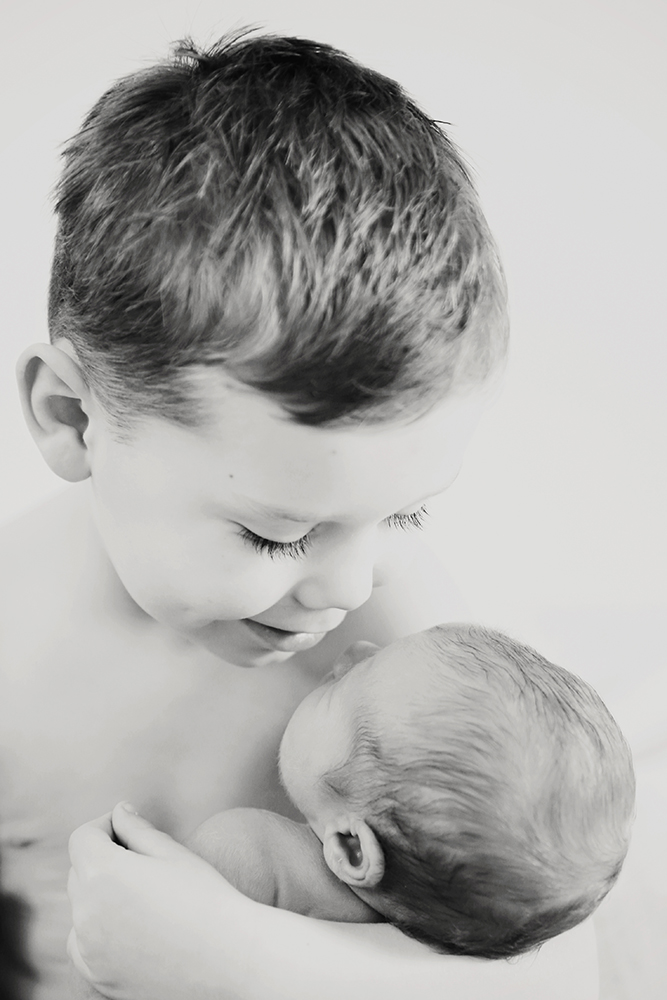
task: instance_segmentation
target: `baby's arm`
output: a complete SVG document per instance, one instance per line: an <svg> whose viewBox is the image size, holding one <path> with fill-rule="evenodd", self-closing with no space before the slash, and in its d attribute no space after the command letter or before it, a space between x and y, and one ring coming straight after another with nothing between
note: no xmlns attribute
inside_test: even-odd
<svg viewBox="0 0 667 1000"><path fill-rule="evenodd" d="M379 922L383 918L368 906L331 872L324 860L320 842L309 826L297 823L277 814L259 809L239 808L219 813L200 826L186 842L186 846L210 864L244 895L260 903L320 919L349 922Z"/></svg>

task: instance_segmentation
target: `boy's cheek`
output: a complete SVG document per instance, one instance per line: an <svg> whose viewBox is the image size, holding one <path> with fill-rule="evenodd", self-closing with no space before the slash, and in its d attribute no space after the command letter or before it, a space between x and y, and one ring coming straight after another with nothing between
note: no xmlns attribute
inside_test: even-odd
<svg viewBox="0 0 667 1000"><path fill-rule="evenodd" d="M102 543L123 587L138 607L156 620L185 631L190 631L212 622L237 620L262 614L285 598L292 591L299 568L295 562L273 560L260 556L235 537L191 529L186 524L161 521L151 524L144 520L126 524L102 518L99 526Z"/></svg>
<svg viewBox="0 0 667 1000"><path fill-rule="evenodd" d="M177 564L171 563L158 567L151 561L141 567L136 560L131 560L129 565L121 569L119 577L129 595L142 610L156 620L186 632L192 632L214 622L231 622L261 614L278 602L284 595L283 585L271 586L270 580L244 579L233 568L212 573L198 572L190 567L186 572L179 571Z"/></svg>

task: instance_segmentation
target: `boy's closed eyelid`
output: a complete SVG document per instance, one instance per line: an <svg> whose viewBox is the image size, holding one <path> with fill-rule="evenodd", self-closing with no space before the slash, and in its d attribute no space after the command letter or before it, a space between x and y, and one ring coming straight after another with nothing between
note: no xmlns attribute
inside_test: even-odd
<svg viewBox="0 0 667 1000"><path fill-rule="evenodd" d="M298 548L302 554L305 545L312 545L313 535L325 522L321 522L313 525L303 534L295 539L282 540L268 537L247 527L238 520L233 523L239 528L240 535L257 547L276 552L281 551L285 553L294 554L294 549ZM380 522L391 527L399 527L405 529L412 527L419 528L423 527L424 520L428 515L427 505L422 505L418 510L405 513L396 513L389 515Z"/></svg>
<svg viewBox="0 0 667 1000"><path fill-rule="evenodd" d="M250 545L261 555L266 555L273 559L282 556L294 559L299 559L305 556L313 543L313 535L325 522L314 523L308 531L295 539L282 540L268 537L249 528L238 520L233 522L238 531L239 537ZM424 503L418 510L404 513L399 512L388 516L381 522L391 528L399 528L406 530L413 528L422 529L428 511Z"/></svg>
<svg viewBox="0 0 667 1000"><path fill-rule="evenodd" d="M301 525L313 525L320 520L314 513L302 512L298 513L284 508L267 505L248 497L235 496L235 504L240 512L245 510L246 514L253 512L260 520L274 522L284 522Z"/></svg>
<svg viewBox="0 0 667 1000"><path fill-rule="evenodd" d="M269 555L272 558L281 555L293 558L299 558L304 555L312 543L309 533L293 541L278 541L266 538L239 524L239 536L253 547L257 552Z"/></svg>
<svg viewBox="0 0 667 1000"><path fill-rule="evenodd" d="M399 512L388 515L379 523L391 526L407 527L411 526L422 527L425 518L430 514L425 504L418 509L410 512ZM248 527L240 521L235 521L236 526L244 533L264 542L279 545L290 545L303 542L306 538L311 538L315 531L322 527L327 522L319 522L314 524L306 531L296 539L280 539L270 538Z"/></svg>
<svg viewBox="0 0 667 1000"><path fill-rule="evenodd" d="M247 522L239 520L233 520L231 523L242 532L266 542L270 542L278 545L282 544L287 545L299 543L313 534L320 525L315 525L305 528L296 538L292 537L281 538L271 537L275 534L283 533L276 527L261 526L255 523L253 527L249 527ZM286 534L292 534L296 527Z"/></svg>

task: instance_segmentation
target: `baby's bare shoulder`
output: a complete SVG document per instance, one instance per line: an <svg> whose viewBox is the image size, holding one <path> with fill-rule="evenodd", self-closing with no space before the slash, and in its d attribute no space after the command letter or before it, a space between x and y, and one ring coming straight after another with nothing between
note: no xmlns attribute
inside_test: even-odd
<svg viewBox="0 0 667 1000"><path fill-rule="evenodd" d="M272 906L276 904L277 886L273 861L272 826L269 813L263 810L248 808L235 808L218 813L202 824L184 841L187 847L210 864L236 888L251 899Z"/></svg>
<svg viewBox="0 0 667 1000"><path fill-rule="evenodd" d="M202 824L185 844L211 864L243 893L256 901L320 919L348 922L376 922L382 918L331 873L323 858L322 845L310 827L269 811L260 809L237 808L220 813Z"/></svg>

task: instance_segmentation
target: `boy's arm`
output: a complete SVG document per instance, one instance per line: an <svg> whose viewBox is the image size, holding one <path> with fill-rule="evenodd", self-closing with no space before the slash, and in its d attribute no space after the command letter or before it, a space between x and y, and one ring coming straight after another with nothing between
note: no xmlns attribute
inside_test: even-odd
<svg viewBox="0 0 667 1000"><path fill-rule="evenodd" d="M195 992L199 1000L334 1000L403 1000L408 995L428 1000L598 1000L596 943L590 921L543 945L539 951L511 962L480 960L438 955L387 925L355 925L312 920L290 912L259 905L234 890L211 866L139 817L115 809L113 827L128 850L113 842L109 817L85 825L72 836L71 849L73 868L70 884L75 929L70 941L70 952L78 969L114 1000L190 1000Z"/></svg>
<svg viewBox="0 0 667 1000"><path fill-rule="evenodd" d="M327 920L353 922L380 922L382 918L333 875L323 859L322 845L310 827L265 810L246 808L238 808L219 813L202 824L185 842L185 846L210 864L237 889L252 900L304 915Z"/></svg>

